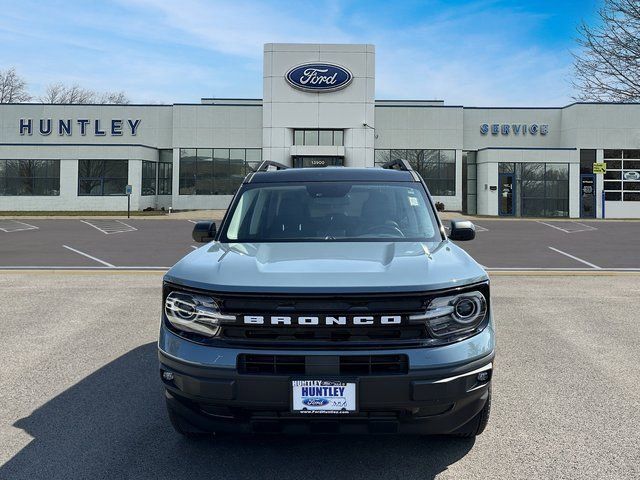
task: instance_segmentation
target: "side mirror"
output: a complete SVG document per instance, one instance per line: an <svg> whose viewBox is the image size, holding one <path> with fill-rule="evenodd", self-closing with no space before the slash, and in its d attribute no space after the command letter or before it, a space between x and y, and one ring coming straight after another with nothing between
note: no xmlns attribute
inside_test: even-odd
<svg viewBox="0 0 640 480"><path fill-rule="evenodd" d="M195 224L192 233L192 237L195 242L202 243L207 243L215 239L216 233L216 226L215 222L211 221L200 221Z"/></svg>
<svg viewBox="0 0 640 480"><path fill-rule="evenodd" d="M450 227L449 239L454 240L460 241L464 241L473 240L475 237L475 228L474 224L470 221L466 220L451 220Z"/></svg>

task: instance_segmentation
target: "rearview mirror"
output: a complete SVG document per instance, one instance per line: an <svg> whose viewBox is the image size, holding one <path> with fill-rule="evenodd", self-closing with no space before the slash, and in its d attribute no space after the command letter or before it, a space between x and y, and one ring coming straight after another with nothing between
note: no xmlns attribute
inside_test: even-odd
<svg viewBox="0 0 640 480"><path fill-rule="evenodd" d="M449 239L454 240L460 241L464 241L473 240L475 237L475 228L474 224L470 221L466 220L451 220L450 227Z"/></svg>
<svg viewBox="0 0 640 480"><path fill-rule="evenodd" d="M207 243L215 239L216 233L216 226L215 222L211 221L200 221L195 224L192 232L192 236L193 240L199 243Z"/></svg>

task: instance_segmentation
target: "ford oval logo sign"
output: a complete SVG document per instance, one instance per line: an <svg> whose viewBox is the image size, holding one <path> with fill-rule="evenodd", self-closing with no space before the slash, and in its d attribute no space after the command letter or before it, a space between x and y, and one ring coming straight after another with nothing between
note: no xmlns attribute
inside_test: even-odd
<svg viewBox="0 0 640 480"><path fill-rule="evenodd" d="M353 78L352 73L344 67L335 64L323 63L308 63L291 68L285 75L287 82L294 87L301 90L311 92L326 92L335 91L344 88L349 85Z"/></svg>
<svg viewBox="0 0 640 480"><path fill-rule="evenodd" d="M329 402L329 400L325 398L306 398L304 399L303 399L302 403L307 406L318 407L326 406Z"/></svg>
<svg viewBox="0 0 640 480"><path fill-rule="evenodd" d="M640 172L636 171L626 171L623 176L624 180L640 180Z"/></svg>

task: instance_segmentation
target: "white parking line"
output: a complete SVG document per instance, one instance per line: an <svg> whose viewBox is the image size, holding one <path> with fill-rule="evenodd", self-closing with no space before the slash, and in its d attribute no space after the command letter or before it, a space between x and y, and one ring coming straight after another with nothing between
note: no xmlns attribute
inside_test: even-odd
<svg viewBox="0 0 640 480"><path fill-rule="evenodd" d="M574 233L597 230L597 228L592 226L587 225L579 222L569 222L573 224L579 225L584 228L573 230L569 230L565 229L553 224L537 220L536 222L549 227L569 234Z"/></svg>
<svg viewBox="0 0 640 480"><path fill-rule="evenodd" d="M595 227L579 222L572 222L575 224L584 227L584 229L582 230L577 230L574 232L585 231L589 231L598 230L597 227Z"/></svg>
<svg viewBox="0 0 640 480"><path fill-rule="evenodd" d="M548 248L556 252L566 256L572 259L582 263L591 267L591 268L601 270L602 268L594 264L584 260L580 258L558 249L550 246L548 246Z"/></svg>
<svg viewBox="0 0 640 480"><path fill-rule="evenodd" d="M138 229L119 220L91 220L93 221L80 220L81 222L86 224L96 229L105 234L123 233L127 232L136 231Z"/></svg>
<svg viewBox="0 0 640 480"><path fill-rule="evenodd" d="M549 227L550 227L563 232L566 233L570 233L569 231L562 228L545 222L539 221L536 222Z"/></svg>
<svg viewBox="0 0 640 480"><path fill-rule="evenodd" d="M66 245L61 245L65 248L78 254L86 257L104 265L111 268L116 268L115 265L109 263L93 256L86 253L73 248Z"/></svg>
<svg viewBox="0 0 640 480"><path fill-rule="evenodd" d="M195 250L197 250L199 247L192 245L191 244L191 248Z"/></svg>
<svg viewBox="0 0 640 480"><path fill-rule="evenodd" d="M187 221L195 224L199 223L197 222L199 221L192 220L189 220Z"/></svg>
<svg viewBox="0 0 640 480"><path fill-rule="evenodd" d="M3 232L9 233L21 231L25 231L39 229L39 227L22 222L15 220L0 220L0 230L5 231Z"/></svg>

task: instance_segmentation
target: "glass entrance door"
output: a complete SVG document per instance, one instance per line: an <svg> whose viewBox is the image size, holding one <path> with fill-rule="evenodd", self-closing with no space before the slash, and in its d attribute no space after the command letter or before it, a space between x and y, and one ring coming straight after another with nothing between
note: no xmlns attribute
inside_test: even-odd
<svg viewBox="0 0 640 480"><path fill-rule="evenodd" d="M499 197L498 201L499 205L499 215L504 216L513 216L515 213L515 206L514 202L515 198L515 175L512 173L501 173L499 176L499 180L498 191Z"/></svg>
<svg viewBox="0 0 640 480"><path fill-rule="evenodd" d="M595 174L580 174L580 184L581 188L580 192L580 218L595 218L596 216Z"/></svg>

